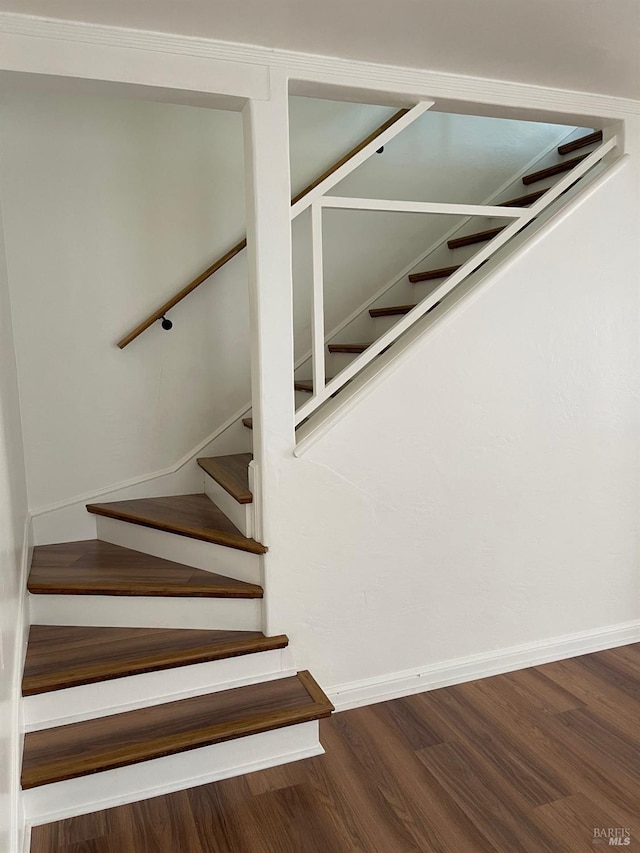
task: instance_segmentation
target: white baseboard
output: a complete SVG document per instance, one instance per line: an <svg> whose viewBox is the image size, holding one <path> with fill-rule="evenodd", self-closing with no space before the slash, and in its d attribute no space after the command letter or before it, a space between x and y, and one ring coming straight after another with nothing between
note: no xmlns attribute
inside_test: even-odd
<svg viewBox="0 0 640 853"><path fill-rule="evenodd" d="M23 793L28 827L60 820L158 796L322 754L324 751L319 741L318 720L285 727L104 772L30 789Z"/></svg>
<svg viewBox="0 0 640 853"><path fill-rule="evenodd" d="M418 668L334 686L325 690L338 712L345 710L474 680L620 646L640 641L640 620L633 621L481 654L446 661Z"/></svg>

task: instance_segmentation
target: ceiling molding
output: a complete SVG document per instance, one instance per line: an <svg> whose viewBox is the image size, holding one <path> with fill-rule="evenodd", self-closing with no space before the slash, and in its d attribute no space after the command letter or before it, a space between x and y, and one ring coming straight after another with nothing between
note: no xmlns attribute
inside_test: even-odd
<svg viewBox="0 0 640 853"><path fill-rule="evenodd" d="M264 66L285 71L291 78L415 95L534 109L618 118L640 114L640 101L618 97L451 74L383 64L179 35L0 12L0 34L85 44L90 44L199 57L214 60Z"/></svg>

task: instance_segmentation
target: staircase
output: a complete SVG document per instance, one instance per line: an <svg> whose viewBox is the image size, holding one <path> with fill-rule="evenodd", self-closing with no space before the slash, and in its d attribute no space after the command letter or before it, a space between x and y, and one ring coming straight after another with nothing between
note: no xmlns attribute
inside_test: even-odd
<svg viewBox="0 0 640 853"><path fill-rule="evenodd" d="M92 504L86 508L97 518L98 539L35 547L28 582L32 618L22 685L26 726L21 783L27 820L34 825L322 753L318 738L318 720L332 713L332 705L309 673L293 670L286 635L266 636L262 631L261 557L268 549L250 536L250 453L198 460L210 494L220 495L236 525L206 493Z"/></svg>
<svg viewBox="0 0 640 853"><path fill-rule="evenodd" d="M310 673L293 669L287 636L265 636L262 606L262 559L268 548L255 537L251 452L197 459L204 480L201 493L88 504L87 509L96 519L97 539L36 546L28 582L31 622L22 688L26 727L22 773L22 784L27 821L41 823L112 806L321 753L317 723L334 709ZM472 217L457 234L450 236L398 285L363 308L356 321L327 339L324 350L326 383L332 382L349 364L466 264L479 247L486 246L509 226ZM602 140L601 130L558 147L559 161L523 176L521 184L534 190L511 192L492 204L499 208L525 208L538 203L562 175L579 165ZM296 371L295 391L298 407L315 392L308 359ZM147 320L122 342L123 346L150 325ZM241 423L250 430L254 420L248 415ZM427 309L433 312L448 294ZM380 356L393 342L375 352ZM398 292L408 298L393 301Z"/></svg>

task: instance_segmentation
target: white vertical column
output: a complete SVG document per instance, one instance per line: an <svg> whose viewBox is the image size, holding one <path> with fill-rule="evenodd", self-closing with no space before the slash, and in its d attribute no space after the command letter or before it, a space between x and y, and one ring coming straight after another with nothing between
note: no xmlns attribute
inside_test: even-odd
<svg viewBox="0 0 640 853"><path fill-rule="evenodd" d="M271 71L271 99L264 101L250 100L244 110L246 193L251 342L253 439L255 467L256 538L270 546L270 495L273 508L277 493L278 466L286 459L291 459L294 447L293 308L291 258L290 193L287 79L281 71ZM268 570L269 553L264 560Z"/></svg>
<svg viewBox="0 0 640 853"><path fill-rule="evenodd" d="M324 286L323 263L322 212L321 204L314 203L311 208L312 251L313 265L312 333L313 392L314 396L324 390L325 382L325 353L324 330Z"/></svg>

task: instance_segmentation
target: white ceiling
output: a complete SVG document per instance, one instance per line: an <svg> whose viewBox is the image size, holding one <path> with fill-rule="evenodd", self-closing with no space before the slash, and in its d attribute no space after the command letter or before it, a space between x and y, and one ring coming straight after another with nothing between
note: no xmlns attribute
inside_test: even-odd
<svg viewBox="0 0 640 853"><path fill-rule="evenodd" d="M419 68L640 99L640 0L321 0L121 0L0 0L0 11L6 11L190 35Z"/></svg>

